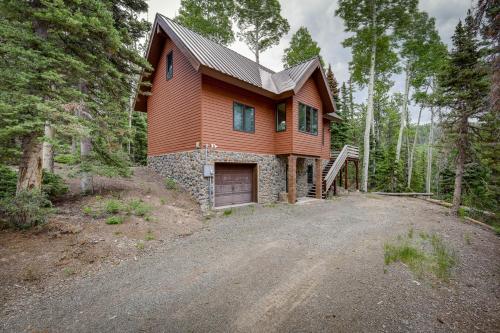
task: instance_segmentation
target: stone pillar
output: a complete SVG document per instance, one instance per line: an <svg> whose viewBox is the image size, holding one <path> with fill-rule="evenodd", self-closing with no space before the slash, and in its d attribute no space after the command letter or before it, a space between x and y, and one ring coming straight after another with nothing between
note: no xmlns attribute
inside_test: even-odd
<svg viewBox="0 0 500 333"><path fill-rule="evenodd" d="M315 169L314 174L315 178L316 190L316 198L321 199L322 197L322 187L323 183L322 174L322 166L321 159L317 158L315 160Z"/></svg>
<svg viewBox="0 0 500 333"><path fill-rule="evenodd" d="M293 155L289 155L288 158L288 180L287 178L288 184L288 202L293 204L295 203L297 198L295 197L297 196L296 189L296 177L297 157Z"/></svg>

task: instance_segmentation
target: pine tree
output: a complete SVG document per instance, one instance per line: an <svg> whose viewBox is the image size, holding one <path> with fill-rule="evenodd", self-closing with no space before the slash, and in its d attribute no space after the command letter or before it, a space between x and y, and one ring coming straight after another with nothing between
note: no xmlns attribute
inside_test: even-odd
<svg viewBox="0 0 500 333"><path fill-rule="evenodd" d="M128 170L127 160L120 147L128 135L127 122L127 111L134 77L148 66L131 43L149 25L132 14L136 8L146 8L144 1L90 2L58 2L34 1L30 2L4 1L0 4L0 10L3 15L0 21L0 53L5 56L0 64L0 119L0 142L11 142L17 138L21 143L22 154L19 165L18 191L41 187L41 142L44 126L48 121L57 133L92 138L93 152L81 167L82 172L98 172L110 175L113 171L124 173ZM66 107L73 104L81 105L82 118L77 117Z"/></svg>
<svg viewBox="0 0 500 333"><path fill-rule="evenodd" d="M337 80L336 80L330 64L329 64L326 75L328 85L332 94L332 97L335 103L339 103L339 93ZM345 82L343 85L345 89ZM347 108L347 105L344 107ZM347 98L347 96L344 97ZM347 90L346 93L347 95Z"/></svg>
<svg viewBox="0 0 500 333"><path fill-rule="evenodd" d="M227 45L234 41L234 34L232 28L232 23L231 18L234 14L234 0L182 0L178 16L174 19L181 24L220 44Z"/></svg>
<svg viewBox="0 0 500 333"><path fill-rule="evenodd" d="M313 40L308 29L305 27L300 27L293 35L291 39L289 47L284 50L284 54L282 60L283 64L287 67L291 67L306 60L308 60L318 55L322 66L324 66L324 62L320 54L321 49L318 45L316 41Z"/></svg>
<svg viewBox="0 0 500 333"><path fill-rule="evenodd" d="M443 102L451 111L445 115L443 126L449 137L453 138L454 146L457 152L456 162L452 212L456 215L462 200L462 191L465 167L465 163L472 158L471 143L475 129L470 120L484 118L488 113L486 100L489 86L487 69L483 60L475 34L473 19L469 10L464 24L460 21L452 38L453 42L453 49L450 54L448 63L440 77L442 90Z"/></svg>
<svg viewBox="0 0 500 333"><path fill-rule="evenodd" d="M288 32L290 27L288 21L280 15L281 7L278 0L235 0L236 9L235 10L238 27L240 31L238 34L239 38L247 44L251 51L255 54L256 62L259 63L260 54L272 46L278 43L282 36Z"/></svg>
<svg viewBox="0 0 500 333"><path fill-rule="evenodd" d="M333 91L331 87L333 98L339 100L336 103L337 108L337 112L342 119L342 121L338 122L333 122L331 125L331 145L333 150L340 150L347 144L351 144L353 143L348 141L351 133L349 129L351 124L351 120L349 116L348 95L347 89L344 82L341 88L341 96L338 95L338 90L336 90L337 94L335 98L334 92L336 87L336 81ZM329 79L328 81L329 85L332 83ZM331 77L334 81L333 72Z"/></svg>

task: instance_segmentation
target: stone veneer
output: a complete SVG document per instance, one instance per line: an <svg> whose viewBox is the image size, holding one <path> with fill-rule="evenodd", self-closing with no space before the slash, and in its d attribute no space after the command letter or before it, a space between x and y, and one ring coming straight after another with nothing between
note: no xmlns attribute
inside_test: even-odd
<svg viewBox="0 0 500 333"><path fill-rule="evenodd" d="M172 153L158 156L148 156L148 166L161 175L165 177L173 178L181 187L190 192L193 197L200 203L202 209L205 210L209 208L209 198L208 194L209 182L208 178L203 177L203 166L205 163L212 164L219 162L240 163L256 163L258 166L258 185L257 194L259 203L268 203L277 201L279 197L279 193L286 191L286 172L287 162L285 158L281 158L275 155L220 151L208 151L208 161L205 161L205 149Z"/></svg>

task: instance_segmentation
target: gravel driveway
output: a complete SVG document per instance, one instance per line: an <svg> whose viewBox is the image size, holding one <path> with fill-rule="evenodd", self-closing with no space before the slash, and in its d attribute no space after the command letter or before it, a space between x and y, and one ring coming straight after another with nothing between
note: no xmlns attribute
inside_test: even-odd
<svg viewBox="0 0 500 333"><path fill-rule="evenodd" d="M96 332L313 332L321 331L336 332L395 332L500 331L500 239L491 232L448 216L447 209L418 199L393 198L357 194L338 199L292 206L286 205L247 207L233 210L231 215L210 219L203 230L187 237L168 243L162 251L135 261L129 261L50 293L35 295L4 307L0 318L5 331ZM457 253L459 262L449 283L425 279L419 280L402 264L384 265L384 243L408 232L411 227L416 231L437 232Z"/></svg>

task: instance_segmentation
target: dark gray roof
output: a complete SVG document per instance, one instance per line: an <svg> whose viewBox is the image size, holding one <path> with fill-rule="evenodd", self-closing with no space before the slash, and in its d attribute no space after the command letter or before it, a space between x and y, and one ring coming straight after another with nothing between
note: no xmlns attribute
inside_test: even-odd
<svg viewBox="0 0 500 333"><path fill-rule="evenodd" d="M165 25L173 31L184 46L198 61L201 64L217 71L271 92L277 94L294 89L306 71L312 66L317 66L318 58L316 57L292 67L277 73L247 58L242 55L203 36L162 15L158 15Z"/></svg>

